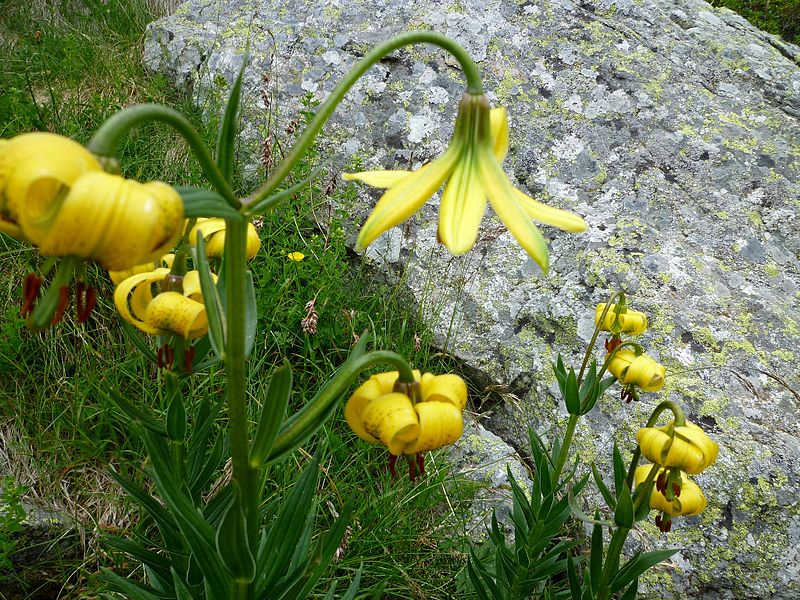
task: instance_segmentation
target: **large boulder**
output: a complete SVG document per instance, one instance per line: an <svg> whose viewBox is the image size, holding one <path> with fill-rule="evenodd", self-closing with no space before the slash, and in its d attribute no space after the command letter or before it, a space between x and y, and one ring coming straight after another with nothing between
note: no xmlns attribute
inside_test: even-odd
<svg viewBox="0 0 800 600"><path fill-rule="evenodd" d="M192 0L150 27L145 54L147 65L191 86L200 101L219 101L239 69L247 37L254 57L246 78L246 138L253 146L253 169L266 131L283 132L307 106L307 95L322 101L349 67L379 40L410 29L433 29L456 38L477 60L493 103L509 107L512 149L504 167L516 184L543 201L584 215L590 230L580 236L547 229L552 256L550 274L544 277L489 210L474 251L455 259L436 243L436 199L403 227L387 232L367 253L388 271L406 270L405 282L424 307L441 344L489 380L504 385L521 400L495 406L489 427L513 444L524 447L528 425L543 431L565 423L566 413L556 400L551 364L558 352L574 364L592 333L593 306L618 289L631 293L635 307L650 314L653 327L641 338L649 353L668 366L667 387L628 407L608 395L580 425L576 444L583 461L606 462L614 439L630 452L635 433L659 399L677 400L722 446L717 464L696 479L709 497L709 508L698 517L679 519L668 537L647 524L639 537L645 547L682 546L669 567L647 579L653 598L797 598L800 594L800 441L800 233L800 50L752 27L740 17L699 0L369 0L310 3L285 0ZM447 143L464 80L454 61L433 46L398 51L368 72L349 93L319 141L343 166L357 159L363 167L414 167L440 153ZM359 224L379 195L365 189L348 211Z"/></svg>

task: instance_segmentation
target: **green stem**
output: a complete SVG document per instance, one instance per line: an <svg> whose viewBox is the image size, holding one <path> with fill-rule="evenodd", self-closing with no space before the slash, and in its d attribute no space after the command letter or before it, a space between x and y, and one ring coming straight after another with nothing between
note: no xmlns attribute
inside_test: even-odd
<svg viewBox="0 0 800 600"><path fill-rule="evenodd" d="M566 431L557 462L554 469L551 482L554 486L557 486L559 481L562 470L567 458L579 416L580 415L570 415Z"/></svg>
<svg viewBox="0 0 800 600"><path fill-rule="evenodd" d="M610 586L611 582L611 578L618 570L621 553L630 530L627 528L620 527L615 530L612 536L606 555L606 559L600 581L597 600L608 600L611 596Z"/></svg>
<svg viewBox="0 0 800 600"><path fill-rule="evenodd" d="M340 368L333 377L315 396L306 406L288 420L274 442L268 461L280 456L293 447L297 441L308 437L317 425L322 426L319 422L330 408L333 403L337 401L361 372L376 365L388 363L399 370L399 381L409 383L414 381L413 372L405 359L397 353L386 351L372 351L353 360L348 359Z"/></svg>
<svg viewBox="0 0 800 600"><path fill-rule="evenodd" d="M416 31L397 36L377 46L356 63L338 84L327 99L319 108L299 139L285 158L270 176L268 180L243 201L246 206L261 201L272 193L289 174L296 163L305 153L324 124L353 85L367 70L388 54L403 46L420 43L428 43L436 45L452 54L460 64L467 81L467 93L475 95L483 95L483 87L477 66L465 49L454 41L438 33L427 31Z"/></svg>
<svg viewBox="0 0 800 600"><path fill-rule="evenodd" d="M258 515L259 493L257 469L249 463L249 439L247 413L245 342L246 327L245 312L242 306L246 293L246 275L247 269L245 252L246 246L247 222L229 219L226 223L225 256L225 276L227 335L225 347L226 392L228 410L233 479L238 483L251 551L255 550L260 526Z"/></svg>
<svg viewBox="0 0 800 600"><path fill-rule="evenodd" d="M213 159L206 145L187 119L180 113L167 107L155 104L143 104L130 107L118 112L104 122L95 133L87 145L87 149L95 154L105 157L114 156L116 147L122 137L134 128L151 121L160 121L172 127L186 140L196 157L208 180L233 208L239 208L241 204L235 195Z"/></svg>
<svg viewBox="0 0 800 600"><path fill-rule="evenodd" d="M674 426L680 427L685 425L685 416L680 406L669 400L660 402L652 413L645 426L645 428L653 427L656 423L659 417L665 410L669 410L673 413L674 419ZM636 449L633 454L626 477L626 483L629 489L632 489L635 472L641 455L641 448L637 445Z"/></svg>
<svg viewBox="0 0 800 600"><path fill-rule="evenodd" d="M595 344L601 330L599 325L604 322L606 316L612 305L617 298L622 295L622 292L614 292L605 303L605 308L596 324L592 338L586 349L578 376L577 381L579 389L580 387L585 370L587 366ZM598 376L598 381L602 376L602 375Z"/></svg>

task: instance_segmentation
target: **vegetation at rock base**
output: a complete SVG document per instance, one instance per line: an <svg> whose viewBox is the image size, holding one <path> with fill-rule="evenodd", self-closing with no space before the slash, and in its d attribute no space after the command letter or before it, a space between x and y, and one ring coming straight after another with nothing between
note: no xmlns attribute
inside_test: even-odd
<svg viewBox="0 0 800 600"><path fill-rule="evenodd" d="M796 44L800 44L800 3L795 0L711 0L711 5L728 8L738 13L758 27L773 34L779 35L787 40Z"/></svg>

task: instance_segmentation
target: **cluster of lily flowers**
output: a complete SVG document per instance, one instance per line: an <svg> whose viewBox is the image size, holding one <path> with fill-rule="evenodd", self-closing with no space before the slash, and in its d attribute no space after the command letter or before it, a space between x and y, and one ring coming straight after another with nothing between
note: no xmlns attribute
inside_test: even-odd
<svg viewBox="0 0 800 600"><path fill-rule="evenodd" d="M397 371L380 373L372 376L353 393L346 404L344 414L351 429L362 439L373 444L381 444L387 447L390 454L389 467L392 477L396 476L395 465L398 455L408 456L409 478L414 481L417 475L424 475L424 453L453 443L461 437L463 430L462 412L467 403L467 387L463 379L454 374L434 375L430 373L421 374L414 370L414 382L401 382Z"/></svg>
<svg viewBox="0 0 800 600"><path fill-rule="evenodd" d="M634 477L637 486L647 482L653 469L657 469L654 486L649 499L650 508L660 511L654 521L662 532L670 531L673 517L698 515L706 506L707 502L699 486L688 478L686 474L699 474L715 462L719 448L698 425L687 422L678 426L673 421L662 427L646 427L639 430L637 440L642 455L653 464L637 466ZM606 311L606 303L596 306L595 322L601 331L612 333L605 343L607 368L622 386L621 397L627 402L639 399L637 389L649 392L661 390L665 382L665 367L638 349L626 348L620 334L639 335L647 329L648 321L644 313L632 310L624 304L613 304Z"/></svg>
<svg viewBox="0 0 800 600"><path fill-rule="evenodd" d="M105 171L100 161L88 150L73 140L52 133L35 132L0 141L0 231L37 246L40 254L49 257L68 257L95 262L107 270L116 287L114 298L117 309L124 319L145 333L160 336L176 335L189 341L206 335L208 328L198 270L186 270L185 260L178 264L170 252L184 235L192 247L196 245L198 236L203 236L208 258L222 258L225 242L225 220L217 218L185 220L183 200L173 187L161 182L142 183ZM83 268L73 268L79 278L75 285L75 300L78 324L87 320L96 302L95 292L81 279ZM34 310L44 279L31 273L24 283L22 315L29 316ZM69 288L63 284L58 290L59 300L48 324L54 324L61 320L69 300ZM247 237L247 256L252 259L260 248L259 236L251 223ZM159 366L170 366L171 352L168 345L159 351Z"/></svg>

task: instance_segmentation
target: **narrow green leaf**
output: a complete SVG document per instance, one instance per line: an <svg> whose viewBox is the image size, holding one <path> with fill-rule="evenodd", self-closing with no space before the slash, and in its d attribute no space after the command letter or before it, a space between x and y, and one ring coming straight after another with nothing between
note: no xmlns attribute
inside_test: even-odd
<svg viewBox="0 0 800 600"><path fill-rule="evenodd" d="M635 600L638 592L638 578L633 581L633 582L627 589L620 598L620 600Z"/></svg>
<svg viewBox="0 0 800 600"><path fill-rule="evenodd" d="M118 575L103 566L101 578L110 584L114 590L123 593L132 600L164 600L174 597L166 594L160 594L150 587L129 580Z"/></svg>
<svg viewBox="0 0 800 600"><path fill-rule="evenodd" d="M197 266L200 276L201 290L208 320L209 328L208 337L214 352L220 360L224 360L224 353L226 334L226 325L224 308L218 287L214 284L205 250L205 241L202 235L197 235Z"/></svg>
<svg viewBox="0 0 800 600"><path fill-rule="evenodd" d="M480 600L491 600L491 599L485 588L484 581L482 575L478 570L480 567L475 565L480 565L476 560L475 564L471 559L467 565L467 572L474 591Z"/></svg>
<svg viewBox="0 0 800 600"><path fill-rule="evenodd" d="M616 592L631 583L647 570L657 564L669 558L680 549L667 549L641 553L636 555L619 570L611 583L611 591Z"/></svg>
<svg viewBox="0 0 800 600"><path fill-rule="evenodd" d="M615 525L610 521L599 518L599 513L597 513L595 518L590 517L585 513L583 511L577 503L571 490L568 494L568 500L572 512L575 517L585 522L609 527L613 527Z"/></svg>
<svg viewBox="0 0 800 600"><path fill-rule="evenodd" d="M120 317L119 322L124 334L142 354L147 360L153 363L157 363L157 359L156 355L149 346L135 327Z"/></svg>
<svg viewBox="0 0 800 600"><path fill-rule="evenodd" d="M235 209L229 205L222 195L214 191L188 186L173 186L181 197L184 208L184 216L189 219L203 217L201 218L215 217L236 220L241 220L245 217Z"/></svg>
<svg viewBox="0 0 800 600"><path fill-rule="evenodd" d="M580 389L580 399L583 401L589 396L590 392L595 385L597 378L596 365L596 361L592 360L585 374L585 377Z"/></svg>
<svg viewBox="0 0 800 600"><path fill-rule="evenodd" d="M237 581L252 582L256 573L256 563L248 540L246 520L241 504L238 488L234 481L234 499L218 526L216 533L216 547L220 558L225 566Z"/></svg>
<svg viewBox="0 0 800 600"><path fill-rule="evenodd" d="M224 178L228 182L232 181L234 163L237 128L237 118L240 102L243 77L249 58L249 51L246 49L242 58L242 66L233 85L228 99L219 133L216 149L216 162Z"/></svg>
<svg viewBox="0 0 800 600"><path fill-rule="evenodd" d="M113 402L116 406L136 423L158 435L166 435L166 428L162 422L154 417L150 411L145 409L139 408L129 402L120 394L113 390L107 395L103 390L96 390L102 395Z"/></svg>
<svg viewBox="0 0 800 600"><path fill-rule="evenodd" d="M599 382L598 386L599 394L601 395L612 385L616 382L616 378L612 376L608 376Z"/></svg>
<svg viewBox="0 0 800 600"><path fill-rule="evenodd" d="M577 599L581 599L581 590L576 571L574 562L572 557L568 555L567 560L567 572L571 595L572 598Z"/></svg>
<svg viewBox="0 0 800 600"><path fill-rule="evenodd" d="M617 503L614 512L614 520L617 525L624 528L629 529L633 526L634 518L633 504L630 492L626 486L623 486L617 499Z"/></svg>
<svg viewBox="0 0 800 600"><path fill-rule="evenodd" d="M594 597L598 595L603 566L603 535L602 526L599 522L599 512L595 510L595 522L592 533L591 542L589 566L588 565L592 592Z"/></svg>
<svg viewBox="0 0 800 600"><path fill-rule="evenodd" d="M260 418L252 444L250 455L251 464L259 467L269 454L286 413L291 393L292 383L292 371L288 361L284 361L283 365L273 371L263 403Z"/></svg>
<svg viewBox="0 0 800 600"><path fill-rule="evenodd" d="M362 571L363 565L360 565L350 586L344 595L342 596L340 600L355 600L357 592L359 591L360 583L362 575Z"/></svg>
<svg viewBox="0 0 800 600"><path fill-rule="evenodd" d="M249 217L260 215L264 215L280 202L295 195L308 185L314 179L321 173L326 170L327 162L317 166L306 178L286 189L278 192L263 199L258 202L247 207L246 214Z"/></svg>
<svg viewBox="0 0 800 600"><path fill-rule="evenodd" d="M617 443L615 441L613 448L613 458L614 480L615 494L618 498L622 487L623 487L626 475L626 469Z"/></svg>
<svg viewBox="0 0 800 600"><path fill-rule="evenodd" d="M176 393L171 400L167 409L166 428L167 435L174 441L181 442L185 440L187 423L186 418L185 406L180 393Z"/></svg>
<svg viewBox="0 0 800 600"><path fill-rule="evenodd" d="M285 573L293 555L295 547L301 540L313 501L318 472L318 463L315 458L304 469L294 486L290 494L284 501L274 518L258 558L258 570L263 581L263 587L269 587Z"/></svg>
<svg viewBox="0 0 800 600"><path fill-rule="evenodd" d="M607 505L611 510L615 510L616 502L609 489L605 484L599 471L594 463L592 463L592 473L597 486Z"/></svg>
<svg viewBox="0 0 800 600"><path fill-rule="evenodd" d="M184 581L173 568L171 571L176 600L195 600L194 596L191 593Z"/></svg>
<svg viewBox="0 0 800 600"><path fill-rule="evenodd" d="M571 367L565 382L564 397L567 410L571 415L580 415L581 406L577 383L577 379L574 370Z"/></svg>
<svg viewBox="0 0 800 600"><path fill-rule="evenodd" d="M254 347L255 341L257 322L257 311L255 290L251 271L247 271L245 281L245 297L243 300L243 305L245 312L245 357L250 356ZM220 276L216 285L224 315L227 308L227 295L225 286L227 281L226 270L227 262L223 260Z"/></svg>

